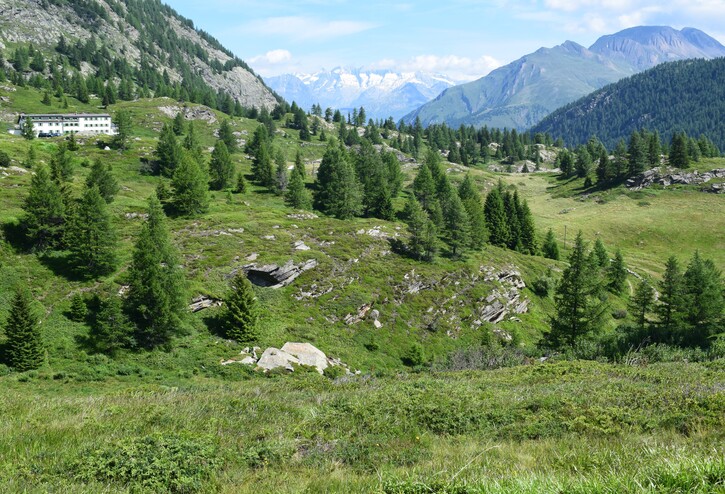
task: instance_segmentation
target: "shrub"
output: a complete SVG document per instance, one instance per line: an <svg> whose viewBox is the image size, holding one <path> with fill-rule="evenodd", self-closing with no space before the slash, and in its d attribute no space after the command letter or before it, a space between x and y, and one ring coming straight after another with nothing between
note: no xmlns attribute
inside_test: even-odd
<svg viewBox="0 0 725 494"><path fill-rule="evenodd" d="M543 297L547 297L550 290L554 287L554 282L552 278L546 277L542 277L535 280L532 284L532 289L537 296Z"/></svg>
<svg viewBox="0 0 725 494"><path fill-rule="evenodd" d="M9 167L11 162L9 155L5 152L4 151L0 151L0 167Z"/></svg>
<svg viewBox="0 0 725 494"><path fill-rule="evenodd" d="M619 320L624 319L626 318L628 314L627 310L621 309L617 309L612 312L612 317L615 319Z"/></svg>
<svg viewBox="0 0 725 494"><path fill-rule="evenodd" d="M425 362L425 357L423 347L418 343L413 343L409 348L403 355L401 359L404 364L411 367L417 367L423 365Z"/></svg>
<svg viewBox="0 0 725 494"><path fill-rule="evenodd" d="M323 370L324 376L332 380L334 380L347 374L345 369L341 366L329 366Z"/></svg>
<svg viewBox="0 0 725 494"><path fill-rule="evenodd" d="M110 482L128 488L132 491L141 490L156 492L187 493L216 491L212 481L213 472L221 466L222 462L217 453L217 448L209 439L178 436L165 436L157 433L146 437L124 439L115 444L93 451L87 451L78 458L71 468L77 478L84 481Z"/></svg>

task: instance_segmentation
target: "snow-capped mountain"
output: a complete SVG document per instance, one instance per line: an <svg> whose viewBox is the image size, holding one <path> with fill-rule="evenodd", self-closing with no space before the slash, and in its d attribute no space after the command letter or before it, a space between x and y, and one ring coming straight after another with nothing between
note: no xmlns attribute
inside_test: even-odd
<svg viewBox="0 0 725 494"><path fill-rule="evenodd" d="M330 71L321 71L314 74L286 74L279 76L265 78L266 84L289 102L295 101L301 108L308 109L314 104L320 104L323 109L329 107L345 111L354 108L364 107L369 118L373 119L392 117L396 120L434 98L444 90L460 82L441 75L418 72L397 72L386 70L374 70L354 69L338 67Z"/></svg>

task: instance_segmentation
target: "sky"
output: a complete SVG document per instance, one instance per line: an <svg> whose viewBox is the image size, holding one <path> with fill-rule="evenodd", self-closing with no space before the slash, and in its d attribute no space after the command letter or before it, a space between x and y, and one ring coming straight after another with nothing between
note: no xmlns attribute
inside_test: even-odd
<svg viewBox="0 0 725 494"><path fill-rule="evenodd" d="M312 73L341 66L354 68L433 72L446 75L458 81L473 80L543 46L552 47L570 39L588 48L600 36L638 25L667 25L675 28L692 27L702 30L725 45L725 0L430 0L402 1L364 0L162 0L182 15L194 21L196 27L207 31L264 77L289 73Z"/></svg>

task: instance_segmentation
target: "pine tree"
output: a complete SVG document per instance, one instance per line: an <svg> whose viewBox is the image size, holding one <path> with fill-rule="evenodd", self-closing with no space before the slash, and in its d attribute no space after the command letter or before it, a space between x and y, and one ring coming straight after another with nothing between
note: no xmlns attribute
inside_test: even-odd
<svg viewBox="0 0 725 494"><path fill-rule="evenodd" d="M155 151L156 159L159 170L161 174L167 177L173 176L176 168L179 164L181 158L182 150L177 141L176 135L174 134L172 126L167 123L163 127Z"/></svg>
<svg viewBox="0 0 725 494"><path fill-rule="evenodd" d="M103 165L100 159L96 159L93 164L90 172L86 179L86 187L88 188L97 187L104 200L109 204L113 201L120 188L119 184L113 175L111 164Z"/></svg>
<svg viewBox="0 0 725 494"><path fill-rule="evenodd" d="M200 143L196 134L194 122L189 120L187 133L182 144L183 148L187 150L198 163L201 163L203 158L203 152Z"/></svg>
<svg viewBox="0 0 725 494"><path fill-rule="evenodd" d="M36 134L34 129L34 125L32 119L27 116L24 120L22 131L22 136L27 140L32 140L36 138Z"/></svg>
<svg viewBox="0 0 725 494"><path fill-rule="evenodd" d="M239 270L234 276L231 283L231 289L224 301L226 306L222 316L222 325L226 337L244 343L257 341L260 335L258 324L259 312L257 300L252 286L243 271Z"/></svg>
<svg viewBox="0 0 725 494"><path fill-rule="evenodd" d="M115 295L111 295L98 300L98 312L94 315L89 334L91 340L96 350L107 354L114 355L122 348L126 348L133 347L135 343L133 334L134 330L133 326L123 312L123 308L122 299Z"/></svg>
<svg viewBox="0 0 725 494"><path fill-rule="evenodd" d="M222 140L218 140L216 143L211 155L211 159L209 164L210 186L212 190L222 190L230 187L234 176L234 167L225 144Z"/></svg>
<svg viewBox="0 0 725 494"><path fill-rule="evenodd" d="M173 336L180 332L184 307L185 278L179 264L179 256L170 239L170 235L165 223L166 219L160 203L156 197L152 196L149 201L148 218L142 227L134 248L132 263L128 273L129 289L125 304L126 311L136 325L135 340L144 347L152 347L168 344Z"/></svg>
<svg viewBox="0 0 725 494"><path fill-rule="evenodd" d="M32 178L29 193L23 205L25 213L22 219L22 224L25 230L26 234L34 249L42 250L56 246L62 237L65 208L62 194L59 187L51 178L47 168L40 164Z"/></svg>
<svg viewBox="0 0 725 494"><path fill-rule="evenodd" d="M598 236L594 244L593 251L595 258L596 263L599 268L606 268L609 264L609 256L604 245L601 240Z"/></svg>
<svg viewBox="0 0 725 494"><path fill-rule="evenodd" d="M600 153L597 167L596 171L598 182L602 183L607 182L613 178L614 178L614 171L610 160L608 154L604 148Z"/></svg>
<svg viewBox="0 0 725 494"><path fill-rule="evenodd" d="M297 209L310 209L312 204L311 196L305 185L304 179L297 168L292 171L291 177L285 196L285 200L290 207Z"/></svg>
<svg viewBox="0 0 725 494"><path fill-rule="evenodd" d="M18 287L11 303L9 315L5 325L7 362L15 371L22 372L40 367L43 361L43 346L38 317L32 307L32 297L28 289L24 287Z"/></svg>
<svg viewBox="0 0 725 494"><path fill-rule="evenodd" d="M629 304L630 310L635 317L636 323L639 329L644 331L647 323L647 314L650 312L655 301L655 292L652 286L644 279L642 279L637 286L631 299Z"/></svg>
<svg viewBox="0 0 725 494"><path fill-rule="evenodd" d="M494 188L488 194L484 206L484 212L487 229L489 233L489 242L493 245L501 247L506 247L510 236L508 226L507 219L502 196L499 188Z"/></svg>
<svg viewBox="0 0 725 494"><path fill-rule="evenodd" d="M551 228L547 232L544 243L542 249L544 257L555 260L559 260L560 255L559 252L558 244Z"/></svg>
<svg viewBox="0 0 725 494"><path fill-rule="evenodd" d="M572 346L580 338L598 330L601 326L606 307L597 296L600 290L597 275L593 265L589 262L582 234L580 231L576 238L574 247L568 259L569 265L564 271L556 289L554 298L556 307L556 314L551 323L551 331L547 336L547 340L555 346Z"/></svg>
<svg viewBox="0 0 725 494"><path fill-rule="evenodd" d="M306 177L306 171L300 150L298 149L296 152L294 166L294 170L298 172L303 181Z"/></svg>
<svg viewBox="0 0 725 494"><path fill-rule="evenodd" d="M444 210L444 238L451 251L451 255L455 258L459 257L461 253L470 243L470 221L462 202L459 197L456 191L452 190L451 196L446 202L446 206Z"/></svg>
<svg viewBox="0 0 725 494"><path fill-rule="evenodd" d="M458 194L462 201L469 219L470 231L470 247L477 250L482 248L486 241L487 235L486 222L480 195L473 185L470 175L467 174L464 180L460 185L458 190Z"/></svg>
<svg viewBox="0 0 725 494"><path fill-rule="evenodd" d="M675 133L672 137L670 146L669 163L673 166L684 169L689 167L689 160L687 142L686 136L682 133Z"/></svg>
<svg viewBox="0 0 725 494"><path fill-rule="evenodd" d="M70 314L70 318L72 321L81 323L85 321L88 313L88 309L82 293L75 293L71 299L71 304L69 312Z"/></svg>
<svg viewBox="0 0 725 494"><path fill-rule="evenodd" d="M66 231L66 244L71 253L71 257L77 269L83 273L95 276L108 274L116 268L117 262L116 250L117 236L106 204L97 187L87 187L74 209Z"/></svg>
<svg viewBox="0 0 725 494"><path fill-rule="evenodd" d="M269 145L268 141L262 141L256 151L254 155L252 166L252 171L254 178L259 184L270 188L274 186L274 174Z"/></svg>
<svg viewBox="0 0 725 494"><path fill-rule="evenodd" d="M287 189L289 181L289 178L287 170L287 163L283 151L278 148L275 158L276 170L275 175L274 192L278 194L283 195Z"/></svg>
<svg viewBox="0 0 725 494"><path fill-rule="evenodd" d="M633 131L630 137L628 149L628 160L629 164L628 173L629 176L636 176L642 173L645 169L647 162L645 143L637 131Z"/></svg>
<svg viewBox="0 0 725 494"><path fill-rule="evenodd" d="M326 213L339 219L348 219L359 214L362 209L362 196L356 174L342 149L333 142L328 147L324 155L318 171L316 185L316 192L314 196L314 207Z"/></svg>
<svg viewBox="0 0 725 494"><path fill-rule="evenodd" d="M619 294L623 292L626 283L627 271L621 251L618 249L615 254L614 258L611 263L608 264L606 271L608 284L608 288L614 293ZM597 254L597 263L601 262L601 258ZM608 258L605 250L604 255Z"/></svg>
<svg viewBox="0 0 725 494"><path fill-rule="evenodd" d="M175 117L173 121L172 128L176 136L181 136L184 131L184 116L182 112L178 112Z"/></svg>
<svg viewBox="0 0 725 494"><path fill-rule="evenodd" d="M538 252L538 245L533 217L527 202L525 200L518 209L519 215L519 222L521 230L520 241L522 248L521 252L532 255L536 255Z"/></svg>
<svg viewBox="0 0 725 494"><path fill-rule="evenodd" d="M117 149L124 150L128 149L130 146L130 136L132 128L132 121L129 112L125 110L118 110L113 118L113 123L116 127L116 133L113 138L113 144Z"/></svg>
<svg viewBox="0 0 725 494"><path fill-rule="evenodd" d="M704 346L712 334L720 332L725 302L723 298L725 286L723 284L721 273L710 260L703 260L697 250L690 261L683 277L684 283L686 313L685 318L690 327L690 331L686 338L686 342Z"/></svg>
<svg viewBox="0 0 725 494"><path fill-rule="evenodd" d="M237 180L235 190L235 192L242 194L246 193L247 187L246 179L244 178L244 174L240 171L237 176Z"/></svg>
<svg viewBox="0 0 725 494"><path fill-rule="evenodd" d="M519 220L519 214L518 212L519 204L517 192L513 194L507 191L503 195L503 200L504 208L508 230L508 238L507 245L509 249L520 251L522 250L521 236L521 226Z"/></svg>
<svg viewBox="0 0 725 494"><path fill-rule="evenodd" d="M659 338L665 341L672 341L677 337L676 333L681 327L684 321L686 310L684 279L676 258L673 256L667 260L664 274L659 286L660 295L655 310L659 320Z"/></svg>
<svg viewBox="0 0 725 494"><path fill-rule="evenodd" d="M175 171L171 182L172 190L172 201L177 212L182 215L193 216L205 213L208 209L209 204L208 187L208 178L206 173L192 157L186 153L182 152L181 160Z"/></svg>
<svg viewBox="0 0 725 494"><path fill-rule="evenodd" d="M60 185L71 180L72 180L74 166L71 153L68 150L66 142L62 142L58 146L50 162L51 176L56 183Z"/></svg>
<svg viewBox="0 0 725 494"><path fill-rule="evenodd" d="M218 131L218 138L224 142L227 147L229 153L232 154L237 151L237 142L232 130L229 119L224 119L222 122Z"/></svg>
<svg viewBox="0 0 725 494"><path fill-rule="evenodd" d="M413 182L413 191L415 196L425 210L429 212L433 202L435 201L436 193L435 183L429 167L427 164L423 164L420 168Z"/></svg>

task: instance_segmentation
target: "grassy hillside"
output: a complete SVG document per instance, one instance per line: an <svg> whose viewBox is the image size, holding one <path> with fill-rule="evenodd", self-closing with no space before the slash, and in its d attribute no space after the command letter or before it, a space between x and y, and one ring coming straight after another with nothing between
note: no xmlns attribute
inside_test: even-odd
<svg viewBox="0 0 725 494"><path fill-rule="evenodd" d="M72 190L77 195L89 170L80 163L98 158L110 164L122 187L110 208L120 233L120 270L96 281L78 279L67 267L65 251L36 255L25 250L17 227L32 172L21 167L31 145L39 162L49 163L58 139L27 140L2 132L0 149L10 155L14 169L0 169L0 322L6 319L14 284L29 284L41 314L46 359L39 370L16 374L0 364L0 487L9 492L411 492L614 492L693 492L719 492L725 479L722 455L725 409L723 360L689 364L682 360L707 360L701 351L666 352L654 347L619 364L538 359L536 347L553 309L551 299L524 288L521 295L531 301L529 312L495 324L476 324L478 313L493 290L505 288L492 274L517 269L528 286L540 276L556 275L565 264L490 246L456 261L439 255L434 263L421 263L398 253L396 245L408 236L404 222L364 218L341 220L288 208L280 197L252 184L244 195L213 191L209 212L196 218L170 217L169 224L193 295L224 296L230 272L256 259L258 265L315 259L319 264L283 289L254 288L262 309L260 347L280 346L287 341L308 341L361 373L334 380L308 372L258 374L241 365L221 366L219 361L239 355L242 346L214 333L214 308L190 315L187 331L168 349L120 352L112 358L95 352L87 345L88 326L68 319L72 295L119 291L126 280L132 247L141 226L147 198L164 178L141 173L142 161L151 158L159 131L178 109L175 100L163 98L120 103L109 110L127 109L135 122L130 151L108 150L94 138L79 139ZM599 233L610 250L620 247L630 268L658 276L666 257L674 253L684 262L695 248L723 267L723 197L688 190L660 191L633 196L615 190L599 198L577 195L582 184L560 182L549 174L509 175L451 165L447 173L455 185L469 172L480 191L490 190L500 178L516 187L530 205L540 234L551 226L562 240L564 224L572 237L580 227L590 241ZM302 144L297 131L282 127L274 141L291 165L299 148L306 163L308 186L326 146L317 138ZM222 114L191 104L206 120L193 121L206 153L212 147ZM5 114L21 111L43 98L39 91L0 89ZM422 346L424 364L413 371L400 360L415 342ZM241 139L249 139L259 122L234 118L231 125ZM369 305L380 312L378 329L370 318L345 322ZM232 156L238 170L249 175L252 162L241 152ZM628 294L609 297L612 310L625 308ZM409 185L418 166L409 162L402 167ZM485 369L511 365L509 369L451 372L459 368ZM298 240L311 249L296 250ZM498 344L497 334L512 338ZM402 211L404 197L394 203Z"/></svg>

